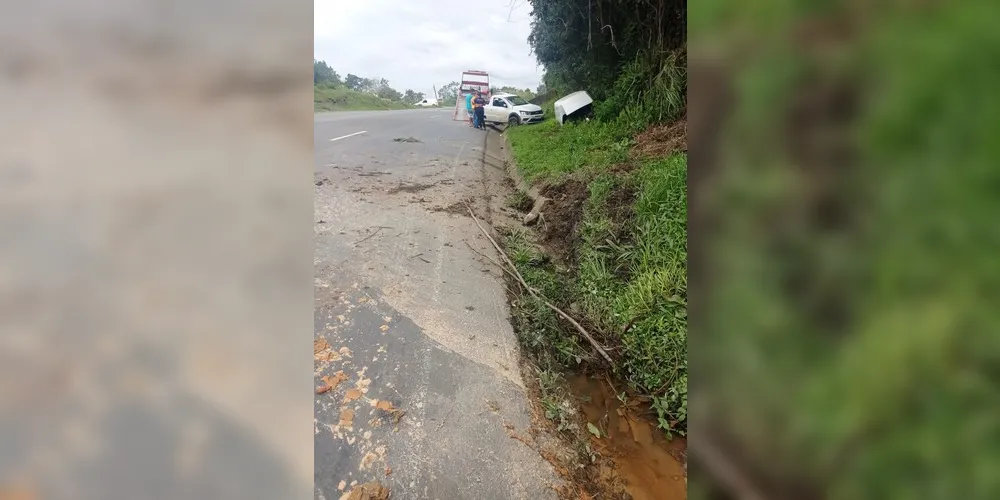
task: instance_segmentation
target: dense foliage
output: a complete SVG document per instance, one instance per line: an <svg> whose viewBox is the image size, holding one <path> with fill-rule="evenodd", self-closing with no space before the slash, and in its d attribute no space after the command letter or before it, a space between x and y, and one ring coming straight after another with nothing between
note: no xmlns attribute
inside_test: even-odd
<svg viewBox="0 0 1000 500"><path fill-rule="evenodd" d="M649 120L666 121L676 116L686 91L685 82L683 53L686 35L686 3L682 0L529 0L533 8L534 19L529 41L538 60L546 68L545 87L560 94L586 89L596 101L606 103L602 114L605 119L614 118L630 104L649 100L668 111L657 113L649 111Z"/></svg>
<svg viewBox="0 0 1000 500"><path fill-rule="evenodd" d="M505 93L517 95L529 101L535 97L535 93L529 88L520 89L509 85L503 85L505 86L495 87L491 88L491 92L495 94L498 93Z"/></svg>

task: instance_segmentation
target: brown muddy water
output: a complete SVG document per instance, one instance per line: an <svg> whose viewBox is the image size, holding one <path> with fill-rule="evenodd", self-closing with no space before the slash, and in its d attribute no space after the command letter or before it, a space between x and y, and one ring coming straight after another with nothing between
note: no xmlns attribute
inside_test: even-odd
<svg viewBox="0 0 1000 500"><path fill-rule="evenodd" d="M590 435L591 446L604 456L611 458L616 464L618 473L625 482L627 491L634 500L685 500L687 491L686 472L682 461L686 453L686 440L678 437L668 440L663 431L657 428L655 422L643 415L649 411L648 405L628 400L628 404L622 404L607 380L592 378L586 375L579 375L570 379L570 386L578 399L587 421L598 427L602 438Z"/></svg>

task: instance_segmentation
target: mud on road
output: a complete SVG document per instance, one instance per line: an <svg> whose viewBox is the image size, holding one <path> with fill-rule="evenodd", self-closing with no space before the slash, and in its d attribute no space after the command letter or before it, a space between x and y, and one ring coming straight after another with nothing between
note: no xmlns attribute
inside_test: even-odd
<svg viewBox="0 0 1000 500"><path fill-rule="evenodd" d="M485 134L451 122L423 123L435 111L417 112L388 120L360 115L368 123L317 122L315 184L315 309L315 498L335 499L373 480L390 489L393 498L554 499L562 480L538 453L510 435L528 432L531 422L529 398L518 366L519 350L508 316L500 270L483 256L490 247L467 214L466 203L481 217L493 217L501 203L490 187L499 184L504 172L485 161ZM351 133L351 127L369 132L332 143L320 134L338 137ZM418 141L393 141L397 137L415 137Z"/></svg>

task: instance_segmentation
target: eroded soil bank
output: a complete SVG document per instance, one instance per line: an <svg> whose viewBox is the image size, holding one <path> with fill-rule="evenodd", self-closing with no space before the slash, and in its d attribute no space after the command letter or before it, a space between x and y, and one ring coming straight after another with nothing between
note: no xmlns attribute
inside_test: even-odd
<svg viewBox="0 0 1000 500"><path fill-rule="evenodd" d="M551 368L534 356L530 347L521 349L525 357L524 377L534 395L534 427L531 438L517 437L532 446L574 486L558 492L561 498L574 500L609 499L660 500L682 500L687 498L686 463L686 440L679 437L668 439L650 412L649 402L627 393L623 383L617 383L608 375L564 372L555 377L558 388L553 388ZM526 232L531 245L558 261L571 260L575 250L573 235L581 217L582 206L587 192L585 185L568 183L553 189L535 190L548 199L543 231L524 227L522 220L530 204L521 199L528 190L524 180L515 175L511 179L493 187L497 200L508 199L507 207L495 204L494 226L500 233ZM502 165L509 175L512 171L503 136L490 132L487 142L487 164L499 169ZM515 304L524 297L515 278L509 276L508 287L513 313L518 314ZM556 448L547 445L545 436L555 436L562 442L562 449L576 450L575 454L566 455L551 451Z"/></svg>

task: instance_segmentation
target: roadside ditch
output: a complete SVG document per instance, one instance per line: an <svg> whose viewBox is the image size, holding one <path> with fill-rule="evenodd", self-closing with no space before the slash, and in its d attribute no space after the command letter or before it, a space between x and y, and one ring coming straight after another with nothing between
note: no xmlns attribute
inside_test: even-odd
<svg viewBox="0 0 1000 500"><path fill-rule="evenodd" d="M648 398L632 391L597 348L581 332L597 332L601 327L587 321L579 303L565 290L575 279L571 263L578 260L581 249L581 225L590 191L587 183L573 180L550 186L528 183L517 170L507 140L498 129L487 133L484 163L484 184L490 194L490 214L483 218L510 265L505 271L512 322L522 347L522 376L532 396L533 426L529 437L512 435L537 451L572 485L559 490L560 498L577 500L592 499L678 500L686 498L686 439L676 435L668 439ZM636 196L635 190L621 189L611 191L606 202L611 220L627 218ZM528 293L522 280L534 290ZM575 318L578 329L566 317Z"/></svg>

